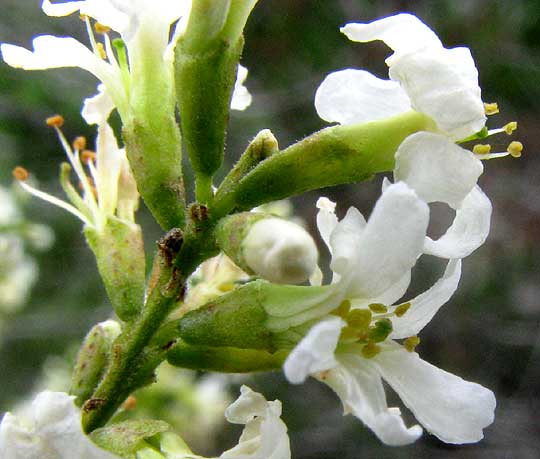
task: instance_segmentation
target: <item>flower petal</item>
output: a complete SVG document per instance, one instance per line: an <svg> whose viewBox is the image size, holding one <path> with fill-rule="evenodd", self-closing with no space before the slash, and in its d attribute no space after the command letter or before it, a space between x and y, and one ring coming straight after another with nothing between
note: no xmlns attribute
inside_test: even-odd
<svg viewBox="0 0 540 459"><path fill-rule="evenodd" d="M342 355L340 359L341 366L328 372L318 379L330 386L340 398L344 406L345 414L351 413L366 424L377 436L385 444L393 446L400 446L412 443L418 439L422 433L421 427L417 425L407 428L404 423L398 408L388 408L385 394L381 379L375 370L371 367L366 359L356 355Z"/></svg>
<svg viewBox="0 0 540 459"><path fill-rule="evenodd" d="M304 382L308 376L326 370L333 368L339 364L334 357L334 352L338 343L341 330L345 325L344 321L338 317L330 317L314 325L288 356L283 366L283 370L286 377L292 384L299 384Z"/></svg>
<svg viewBox="0 0 540 459"><path fill-rule="evenodd" d="M496 402L493 392L478 384L466 381L459 377L442 370L420 359L417 353L410 353L394 342L391 349L385 349L370 361L376 365L382 376L396 392L422 425L430 432L446 443L460 444L477 442L483 438L482 430L493 422Z"/></svg>
<svg viewBox="0 0 540 459"><path fill-rule="evenodd" d="M357 247L343 247L343 250L353 251L357 256L347 275L343 274L344 281L348 282L347 287L348 297L373 298L380 295L402 279L414 265L421 252L425 237L429 215L429 210L427 205L417 197L416 193L404 183L397 183L388 187L379 199L362 234Z"/></svg>
<svg viewBox="0 0 540 459"><path fill-rule="evenodd" d="M231 102L231 109L236 110L244 110L250 105L252 101L252 97L247 88L243 84L247 78L248 72L247 68L239 64L238 69L237 78L234 89Z"/></svg>
<svg viewBox="0 0 540 459"><path fill-rule="evenodd" d="M107 122L110 114L115 107L114 103L106 89L105 85L101 84L98 87L98 93L94 96L84 100L83 108L81 113L86 122L90 125L95 124L99 125Z"/></svg>
<svg viewBox="0 0 540 459"><path fill-rule="evenodd" d="M317 201L316 206L319 210L316 217L318 230L323 240L331 252L332 248L330 242L330 237L338 223L338 220L335 211L336 204L327 198L325 197L320 197Z"/></svg>
<svg viewBox="0 0 540 459"><path fill-rule="evenodd" d="M429 289L410 301L411 305L409 310L401 317L395 317L391 319L393 324L393 331L390 337L394 339L401 339L416 335L427 325L437 312L451 297L457 289L461 274L461 260L450 260L442 277Z"/></svg>
<svg viewBox="0 0 540 459"><path fill-rule="evenodd" d="M331 267L333 272L339 275L343 275L347 269L355 269L350 266L357 255L351 248L358 247L362 233L367 224L365 219L361 213L355 208L351 206L343 219L339 221L335 228L332 232L330 238L330 244L332 248L332 258ZM340 276L334 276L333 282L337 282Z"/></svg>
<svg viewBox="0 0 540 459"><path fill-rule="evenodd" d="M456 215L451 226L444 235L435 241L427 236L424 246L424 253L433 255L444 258L463 258L469 255L484 243L489 233L492 208L491 203L489 199L477 185L465 198L456 212Z"/></svg>
<svg viewBox="0 0 540 459"><path fill-rule="evenodd" d="M474 187L483 170L483 165L471 152L456 145L444 136L426 132L418 132L406 138L399 147L396 153L396 162L394 172L394 181L403 181L416 191L419 197L429 203L437 201L448 203L452 208L457 208Z"/></svg>
<svg viewBox="0 0 540 459"><path fill-rule="evenodd" d="M100 210L103 215L113 215L117 206L118 196L118 183L124 157L118 146L114 132L108 123L106 122L98 126L98 133L96 141L97 149L97 164L96 166L97 176L95 177Z"/></svg>
<svg viewBox="0 0 540 459"><path fill-rule="evenodd" d="M366 122L387 118L411 110L411 105L408 97L398 83L388 80L379 79L367 71L361 70L347 69L329 74L321 84L317 90L315 98L315 105L318 115L323 119L329 122L337 122L341 124L350 124Z"/></svg>
<svg viewBox="0 0 540 459"><path fill-rule="evenodd" d="M409 270L400 280L382 293L379 296L372 298L351 299L352 307L354 308L363 309L367 308L370 304L377 303L385 305L392 305L400 299L401 299L406 292L411 282L411 273Z"/></svg>
<svg viewBox="0 0 540 459"><path fill-rule="evenodd" d="M50 0L43 0L42 5L42 9L45 14L49 16L56 17L68 16L79 10L88 0L78 1L73 1L61 3L51 3Z"/></svg>
<svg viewBox="0 0 540 459"><path fill-rule="evenodd" d="M254 391L246 385L242 385L240 390L241 394L236 401L229 405L225 412L225 416L228 422L238 424L245 424L257 417L261 416L265 413L267 406L267 401L263 395Z"/></svg>
<svg viewBox="0 0 540 459"><path fill-rule="evenodd" d="M412 108L429 116L435 120L439 128L455 140L462 139L474 134L483 128L486 121L485 111L478 82L478 73L469 49L465 48L446 49L442 48L429 48L416 53L411 53L392 60L390 67L390 75L391 79L399 82L410 99Z"/></svg>
<svg viewBox="0 0 540 459"><path fill-rule="evenodd" d="M416 51L425 47L443 47L437 35L430 28L414 15L403 13L376 20L370 23L351 23L344 26L341 30L350 40L358 42L368 42L376 40L383 40L395 53L406 53Z"/></svg>

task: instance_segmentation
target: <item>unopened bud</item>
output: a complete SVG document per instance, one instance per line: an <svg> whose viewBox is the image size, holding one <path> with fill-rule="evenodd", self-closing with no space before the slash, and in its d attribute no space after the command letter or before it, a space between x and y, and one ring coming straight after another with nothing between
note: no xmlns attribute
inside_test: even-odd
<svg viewBox="0 0 540 459"><path fill-rule="evenodd" d="M311 236L300 226L286 220L278 218L268 218L259 221L252 226L242 244L244 258L246 263L252 270L263 278L278 283L298 284L306 281L314 271L317 265L318 254L316 246Z"/></svg>
<svg viewBox="0 0 540 459"><path fill-rule="evenodd" d="M72 384L70 392L77 397L77 403L80 405L86 401L91 395L102 377L107 365L112 344L121 331L119 323L112 320L99 323L93 327L85 338L78 354L72 377Z"/></svg>

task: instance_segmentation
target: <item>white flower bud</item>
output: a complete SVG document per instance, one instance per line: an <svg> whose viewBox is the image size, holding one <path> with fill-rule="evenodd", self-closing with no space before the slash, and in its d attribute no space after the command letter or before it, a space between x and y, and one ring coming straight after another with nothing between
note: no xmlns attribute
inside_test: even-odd
<svg viewBox="0 0 540 459"><path fill-rule="evenodd" d="M315 243L310 235L301 226L279 218L265 218L253 224L242 243L243 255L246 264L256 273L265 279L278 283L301 283L307 280L317 266L318 253Z"/></svg>

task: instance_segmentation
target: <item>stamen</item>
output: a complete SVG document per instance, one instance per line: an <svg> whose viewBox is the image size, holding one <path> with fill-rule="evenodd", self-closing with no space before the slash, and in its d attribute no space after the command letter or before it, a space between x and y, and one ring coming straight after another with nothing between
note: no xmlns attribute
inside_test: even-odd
<svg viewBox="0 0 540 459"><path fill-rule="evenodd" d="M231 282L226 282L228 283L223 283L217 288L222 292L227 292L231 291L235 289L235 284Z"/></svg>
<svg viewBox="0 0 540 459"><path fill-rule="evenodd" d="M21 166L18 166L13 169L12 174L15 179L22 182L26 181L29 177L29 173L25 168Z"/></svg>
<svg viewBox="0 0 540 459"><path fill-rule="evenodd" d="M96 42L96 52L101 59L106 60L107 58L107 53L106 53L104 45L102 43L98 42L97 44Z"/></svg>
<svg viewBox="0 0 540 459"><path fill-rule="evenodd" d="M395 311L394 309L394 314L398 317L402 317L410 308L411 307L411 303L409 302L405 303L404 303L396 307Z"/></svg>
<svg viewBox="0 0 540 459"><path fill-rule="evenodd" d="M507 150L512 157L517 158L521 157L523 149L523 144L518 141L514 141L509 144Z"/></svg>
<svg viewBox="0 0 540 459"><path fill-rule="evenodd" d="M349 312L345 319L348 325L354 329L359 330L366 330L369 326L372 319L372 315L371 311L363 309L356 309Z"/></svg>
<svg viewBox="0 0 540 459"><path fill-rule="evenodd" d="M348 315L351 307L351 304L349 300L345 300L340 303L340 304L336 309L331 312L334 315L344 318Z"/></svg>
<svg viewBox="0 0 540 459"><path fill-rule="evenodd" d="M368 337L372 341L377 343L386 340L391 333L393 329L392 323L390 319L384 318L376 322L374 328L370 329Z"/></svg>
<svg viewBox="0 0 540 459"><path fill-rule="evenodd" d="M358 330L349 326L344 326L346 327L343 327L340 333L340 341L357 341L360 337Z"/></svg>
<svg viewBox="0 0 540 459"><path fill-rule="evenodd" d="M491 145L487 144L478 144L473 146L473 153L478 154L489 154L491 151Z"/></svg>
<svg viewBox="0 0 540 459"><path fill-rule="evenodd" d="M507 135L512 135L513 132L518 129L518 124L516 121L512 121L512 122L507 123L503 128Z"/></svg>
<svg viewBox="0 0 540 459"><path fill-rule="evenodd" d="M111 28L101 23L97 22L94 25L94 30L99 34L106 34L110 32L111 30Z"/></svg>
<svg viewBox="0 0 540 459"><path fill-rule="evenodd" d="M75 138L73 142L73 148L80 151L85 150L87 142L85 137L83 136L79 136Z"/></svg>
<svg viewBox="0 0 540 459"><path fill-rule="evenodd" d="M497 103L496 102L494 103L484 103L484 107L486 115L491 116L499 113L499 108Z"/></svg>
<svg viewBox="0 0 540 459"><path fill-rule="evenodd" d="M368 342L362 349L361 352L364 357L368 359L370 359L374 357L380 353L381 351L381 347L376 344L372 342Z"/></svg>
<svg viewBox="0 0 540 459"><path fill-rule="evenodd" d="M388 312L388 308L384 305L380 303L373 303L368 306L370 310L374 312L375 313L384 313Z"/></svg>
<svg viewBox="0 0 540 459"><path fill-rule="evenodd" d="M403 344L407 351L412 353L420 343L420 338L417 336L412 336L404 340Z"/></svg>
<svg viewBox="0 0 540 459"><path fill-rule="evenodd" d="M95 152L91 150L83 150L81 153L81 159L84 164L88 164L91 162L95 162L97 158L97 156Z"/></svg>
<svg viewBox="0 0 540 459"><path fill-rule="evenodd" d="M47 126L55 128L61 128L64 124L65 120L64 119L61 115L53 115L55 116L47 117L46 122Z"/></svg>

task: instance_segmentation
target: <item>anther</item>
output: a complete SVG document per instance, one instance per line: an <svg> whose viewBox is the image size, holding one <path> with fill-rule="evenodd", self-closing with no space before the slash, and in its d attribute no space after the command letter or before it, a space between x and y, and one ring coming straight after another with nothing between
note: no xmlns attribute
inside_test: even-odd
<svg viewBox="0 0 540 459"><path fill-rule="evenodd" d="M96 32L96 33L103 34L109 33L111 30L111 28L101 23L97 22L94 24L94 28Z"/></svg>
<svg viewBox="0 0 540 459"><path fill-rule="evenodd" d="M420 343L420 338L417 336L412 336L404 340L403 344L407 351L410 352L414 352L416 348Z"/></svg>
<svg viewBox="0 0 540 459"><path fill-rule="evenodd" d="M516 121L512 121L512 122L507 123L503 128L507 135L511 135L518 127L518 123Z"/></svg>
<svg viewBox="0 0 540 459"><path fill-rule="evenodd" d="M73 142L73 147L76 151L77 150L81 151L86 149L86 143L87 145L86 138L83 136L79 136L75 138Z"/></svg>
<svg viewBox="0 0 540 459"><path fill-rule="evenodd" d="M378 343L386 340L391 333L393 329L392 323L390 319L384 318L376 322L374 327L369 330L369 340Z"/></svg>
<svg viewBox="0 0 540 459"><path fill-rule="evenodd" d="M484 107L486 115L491 116L489 115L494 115L499 113L499 108L497 103L484 103Z"/></svg>
<svg viewBox="0 0 540 459"><path fill-rule="evenodd" d="M332 311L332 314L344 318L348 315L351 307L351 304L349 300L343 300L340 304L336 309Z"/></svg>
<svg viewBox="0 0 540 459"><path fill-rule="evenodd" d="M83 163L87 164L90 162L95 162L97 157L96 153L94 151L90 150L83 150L81 153L81 159L83 162Z"/></svg>
<svg viewBox="0 0 540 459"><path fill-rule="evenodd" d="M358 330L367 329L371 323L372 315L371 311L364 309L357 309L350 311L347 315L345 319L348 325L353 328Z"/></svg>
<svg viewBox="0 0 540 459"><path fill-rule="evenodd" d="M373 303L368 306L370 310L374 312L375 313L384 313L388 312L388 308L384 305L380 303Z"/></svg>
<svg viewBox="0 0 540 459"><path fill-rule="evenodd" d="M235 284L231 282L226 282L228 283L223 283L217 288L222 292L229 292L235 289Z"/></svg>
<svg viewBox="0 0 540 459"><path fill-rule="evenodd" d="M55 128L61 128L64 124L65 120L64 119L61 115L53 115L55 116L47 117L46 122L47 126Z"/></svg>
<svg viewBox="0 0 540 459"><path fill-rule="evenodd" d="M103 44L101 43L97 43L96 46L96 51L100 58L104 60L107 59L107 54Z"/></svg>
<svg viewBox="0 0 540 459"><path fill-rule="evenodd" d="M12 174L15 179L19 181L26 181L29 177L29 173L24 167L18 166L13 169Z"/></svg>
<svg viewBox="0 0 540 459"><path fill-rule="evenodd" d="M523 149L523 144L518 141L514 141L509 144L507 150L510 154L512 157L517 158L521 157Z"/></svg>
<svg viewBox="0 0 540 459"><path fill-rule="evenodd" d="M473 146L473 153L478 154L489 154L491 151L491 145L487 144L478 144Z"/></svg>
<svg viewBox="0 0 540 459"><path fill-rule="evenodd" d="M411 303L409 302L407 302L400 305L395 308L394 313L397 317L401 317L410 309L411 305Z"/></svg>
<svg viewBox="0 0 540 459"><path fill-rule="evenodd" d="M362 349L361 352L364 357L368 359L372 358L379 354L381 351L381 347L376 344L372 342L368 342Z"/></svg>

